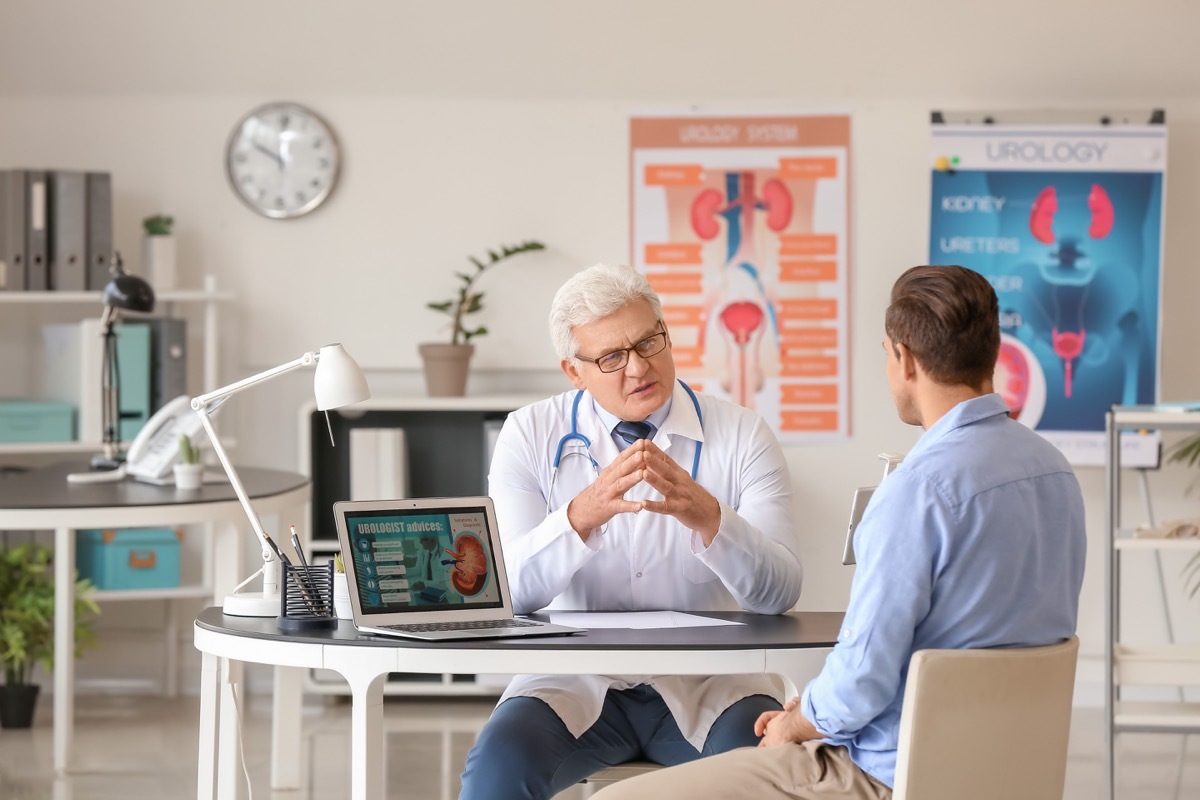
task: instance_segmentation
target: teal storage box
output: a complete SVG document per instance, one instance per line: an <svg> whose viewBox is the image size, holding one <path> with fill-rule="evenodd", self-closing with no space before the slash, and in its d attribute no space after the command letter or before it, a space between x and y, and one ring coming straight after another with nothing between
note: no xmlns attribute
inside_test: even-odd
<svg viewBox="0 0 1200 800"><path fill-rule="evenodd" d="M75 409L70 403L48 400L0 399L0 443L34 443L71 441L75 439L74 428Z"/></svg>
<svg viewBox="0 0 1200 800"><path fill-rule="evenodd" d="M79 530L77 538L76 563L80 578L89 578L98 589L108 590L158 589L178 587L180 582L180 533L170 528L132 528L128 529Z"/></svg>

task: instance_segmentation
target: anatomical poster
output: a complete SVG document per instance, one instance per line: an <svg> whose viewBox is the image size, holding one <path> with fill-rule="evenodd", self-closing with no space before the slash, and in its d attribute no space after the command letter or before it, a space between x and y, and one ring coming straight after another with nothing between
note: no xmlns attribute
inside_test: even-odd
<svg viewBox="0 0 1200 800"><path fill-rule="evenodd" d="M645 274L661 298L679 377L696 389L759 411L784 442L840 441L849 437L849 211L850 117L843 114L792 114L745 117L707 116L644 116L631 119L632 264Z"/></svg>
<svg viewBox="0 0 1200 800"><path fill-rule="evenodd" d="M1105 412L1114 405L1154 404L1158 394L1164 179L1166 140L1165 125L1097 126L995 126L935 125L932 132L932 200L930 258L933 264L960 264L986 275L998 294L1002 345L994 382L1014 416L1052 442L1076 465L1099 465L1105 462ZM1123 442L1123 461L1127 466L1156 464L1157 437L1132 435Z"/></svg>

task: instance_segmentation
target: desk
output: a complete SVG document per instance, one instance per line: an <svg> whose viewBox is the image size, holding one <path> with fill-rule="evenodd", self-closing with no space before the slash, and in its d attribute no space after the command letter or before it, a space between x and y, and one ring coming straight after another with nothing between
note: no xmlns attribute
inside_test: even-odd
<svg viewBox="0 0 1200 800"><path fill-rule="evenodd" d="M74 719L74 604L72 600L76 529L148 526L170 526L203 523L229 523L212 536L209 562L213 565L210 580L213 600L218 603L244 578L241 554L245 542L253 533L239 533L238 524L246 522L245 513L229 483L205 484L201 489L185 492L126 479L113 483L68 484L67 473L88 471L87 463L68 463L0 477L0 530L55 530L55 605L53 761L57 774L69 769ZM303 475L266 469L243 468L238 472L260 515L275 514L291 509L301 520L309 494L309 479Z"/></svg>
<svg viewBox="0 0 1200 800"><path fill-rule="evenodd" d="M793 613L775 616L740 613L705 613L709 616L735 620L745 625L670 629L600 629L577 635L439 643L412 642L360 634L344 619L336 630L290 635L278 631L275 620L227 617L218 608L208 608L195 621L195 645L203 654L197 799L237 797L236 746L231 661L276 665L272 758L272 789L299 789L300 692L299 670L320 667L335 670L349 682L352 697L351 790L352 800L377 800L383 797L383 686L390 672L455 673L662 674L704 674L770 673L781 675L800 687L819 671L839 632L842 614L829 612Z"/></svg>

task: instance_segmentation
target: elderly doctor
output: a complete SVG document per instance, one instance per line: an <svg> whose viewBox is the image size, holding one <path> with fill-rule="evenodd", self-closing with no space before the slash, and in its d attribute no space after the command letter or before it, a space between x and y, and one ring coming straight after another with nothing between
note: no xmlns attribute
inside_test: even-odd
<svg viewBox="0 0 1200 800"><path fill-rule="evenodd" d="M676 379L669 334L663 322L660 301L644 277L628 267L597 265L575 275L556 293L549 326L564 372L577 389L510 413L498 439L489 474L517 614L543 609L618 610L746 610L770 615L787 611L799 598L803 571L793 548L792 490L784 458L774 434L756 413L722 400L697 394ZM781 709L778 691L767 676L521 676L514 678L467 758L460 799L548 798L606 766L641 758L670 766L757 742L752 725L761 712Z"/></svg>

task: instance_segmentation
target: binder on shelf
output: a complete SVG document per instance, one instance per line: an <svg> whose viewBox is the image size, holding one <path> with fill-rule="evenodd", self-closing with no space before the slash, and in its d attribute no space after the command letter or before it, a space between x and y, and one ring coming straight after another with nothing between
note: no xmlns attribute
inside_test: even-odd
<svg viewBox="0 0 1200 800"><path fill-rule="evenodd" d="M149 408L151 415L175 398L187 393L186 321L181 318L154 317L134 320L123 320L122 326L141 325L149 328L150 363Z"/></svg>
<svg viewBox="0 0 1200 800"><path fill-rule="evenodd" d="M42 170L30 170L25 172L25 212L26 288L30 291L46 291L50 288L48 262L48 205L46 172Z"/></svg>
<svg viewBox="0 0 1200 800"><path fill-rule="evenodd" d="M87 263L86 234L87 199L85 173L78 171L54 171L48 173L49 237L48 255L50 288L57 291L84 291L87 285L86 276Z"/></svg>
<svg viewBox="0 0 1200 800"><path fill-rule="evenodd" d="M409 497L407 450L404 428L351 428L349 434L350 480L350 500L399 499Z"/></svg>
<svg viewBox="0 0 1200 800"><path fill-rule="evenodd" d="M23 291L26 287L25 245L25 173L21 170L0 170L0 291Z"/></svg>
<svg viewBox="0 0 1200 800"><path fill-rule="evenodd" d="M85 174L86 194L86 290L101 291L111 278L109 270L113 247L113 223L111 177L108 172L89 172Z"/></svg>

